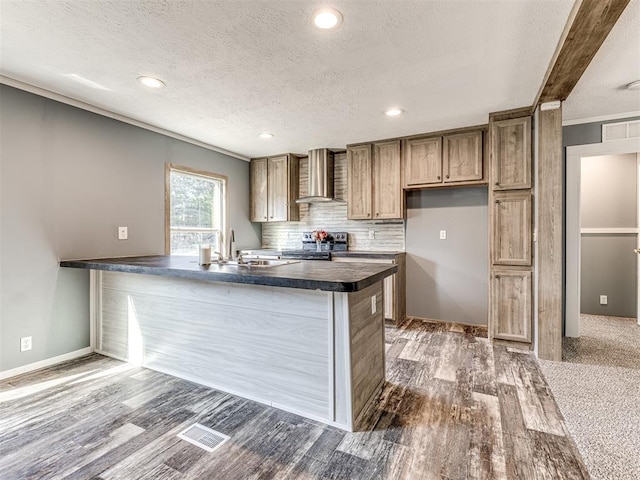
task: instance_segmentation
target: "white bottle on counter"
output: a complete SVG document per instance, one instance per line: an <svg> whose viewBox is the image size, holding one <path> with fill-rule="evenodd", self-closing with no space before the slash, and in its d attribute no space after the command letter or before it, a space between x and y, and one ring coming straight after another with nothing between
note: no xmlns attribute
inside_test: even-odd
<svg viewBox="0 0 640 480"><path fill-rule="evenodd" d="M201 245L200 244L199 255L199 264L202 265L210 265L211 263L211 245L205 244Z"/></svg>

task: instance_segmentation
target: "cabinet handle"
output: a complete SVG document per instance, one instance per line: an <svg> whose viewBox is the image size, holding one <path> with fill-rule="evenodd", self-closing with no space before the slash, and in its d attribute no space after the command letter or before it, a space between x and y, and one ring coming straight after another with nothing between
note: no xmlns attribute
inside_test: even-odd
<svg viewBox="0 0 640 480"><path fill-rule="evenodd" d="M498 181L496 181L494 185L497 186L499 186L500 185Z"/></svg>
<svg viewBox="0 0 640 480"><path fill-rule="evenodd" d="M440 180L441 178L442 177L438 175L437 178L437 180Z"/></svg>
<svg viewBox="0 0 640 480"><path fill-rule="evenodd" d="M495 278L498 279L500 278L500 275L495 275Z"/></svg>
<svg viewBox="0 0 640 480"><path fill-rule="evenodd" d="M269 218L273 219L275 217L272 216Z"/></svg>
<svg viewBox="0 0 640 480"><path fill-rule="evenodd" d="M450 177L448 174L444 177L447 179L451 178Z"/></svg>
<svg viewBox="0 0 640 480"><path fill-rule="evenodd" d="M495 200L495 203L498 204L500 203L500 200Z"/></svg>
<svg viewBox="0 0 640 480"><path fill-rule="evenodd" d="M377 214L376 212L376 216L379 216L380 215L379 211Z"/></svg>

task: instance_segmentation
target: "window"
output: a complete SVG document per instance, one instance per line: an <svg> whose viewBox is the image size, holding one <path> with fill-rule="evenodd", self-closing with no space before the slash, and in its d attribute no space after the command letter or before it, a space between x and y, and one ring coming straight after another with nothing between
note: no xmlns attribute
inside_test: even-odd
<svg viewBox="0 0 640 480"><path fill-rule="evenodd" d="M165 240L166 252L172 255L198 255L199 244L211 244L213 251L219 251L224 241L223 237L226 219L226 177L171 164L167 164L165 181L166 195L166 227Z"/></svg>

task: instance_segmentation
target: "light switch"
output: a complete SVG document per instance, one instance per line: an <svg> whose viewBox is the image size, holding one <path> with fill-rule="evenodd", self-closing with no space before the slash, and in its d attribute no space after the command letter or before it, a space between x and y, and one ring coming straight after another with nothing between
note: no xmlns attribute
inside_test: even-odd
<svg viewBox="0 0 640 480"><path fill-rule="evenodd" d="M607 305L608 303L608 296L606 295L600 295L600 305Z"/></svg>
<svg viewBox="0 0 640 480"><path fill-rule="evenodd" d="M447 232L446 230L442 230L441 229L440 234L439 238L442 240L445 240L447 237Z"/></svg>
<svg viewBox="0 0 640 480"><path fill-rule="evenodd" d="M125 227L118 227L118 240L127 240L128 238L128 227L124 226Z"/></svg>

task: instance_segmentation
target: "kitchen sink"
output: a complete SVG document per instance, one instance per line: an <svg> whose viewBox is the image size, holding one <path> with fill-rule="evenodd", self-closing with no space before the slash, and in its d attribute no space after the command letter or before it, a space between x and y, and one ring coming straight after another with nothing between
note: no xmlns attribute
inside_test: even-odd
<svg viewBox="0 0 640 480"><path fill-rule="evenodd" d="M299 263L299 260L279 260L255 259L251 259L240 263L234 260L216 262L220 265L225 266L242 267L247 268L254 267L258 267L262 268L279 266L288 264Z"/></svg>

